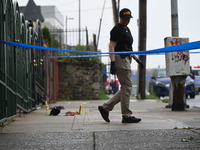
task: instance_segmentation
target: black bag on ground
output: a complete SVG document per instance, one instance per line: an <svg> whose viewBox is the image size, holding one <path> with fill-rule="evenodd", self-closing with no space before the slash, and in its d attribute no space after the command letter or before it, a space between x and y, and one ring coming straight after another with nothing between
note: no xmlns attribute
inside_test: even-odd
<svg viewBox="0 0 200 150"><path fill-rule="evenodd" d="M60 108L56 106L54 107L53 107L50 113L50 117L51 115L55 116L59 114L60 112Z"/></svg>

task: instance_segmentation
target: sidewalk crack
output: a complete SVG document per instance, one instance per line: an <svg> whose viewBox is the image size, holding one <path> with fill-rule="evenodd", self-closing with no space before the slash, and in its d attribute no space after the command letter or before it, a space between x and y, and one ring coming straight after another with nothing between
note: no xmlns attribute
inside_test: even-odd
<svg viewBox="0 0 200 150"><path fill-rule="evenodd" d="M97 149L96 148L96 134L97 133L93 132L93 150Z"/></svg>

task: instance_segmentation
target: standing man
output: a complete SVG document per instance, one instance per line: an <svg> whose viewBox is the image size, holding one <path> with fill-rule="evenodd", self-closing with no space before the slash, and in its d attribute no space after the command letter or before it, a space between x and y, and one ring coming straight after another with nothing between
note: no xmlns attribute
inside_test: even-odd
<svg viewBox="0 0 200 150"><path fill-rule="evenodd" d="M190 77L193 79L197 78L196 77L195 73L192 71L192 67L190 65Z"/></svg>
<svg viewBox="0 0 200 150"><path fill-rule="evenodd" d="M111 66L110 72L114 75L116 74L119 81L121 85L121 89L106 103L105 102L102 106L98 106L98 108L101 114L103 119L107 122L110 122L109 117L109 112L113 110L114 106L118 103L121 102L122 123L137 123L141 121L141 119L136 117L132 116L132 112L129 108L130 99L132 88L132 82L131 75L132 77L131 68L131 58L135 59L138 64L142 67L144 67L142 61L138 59L135 55L119 54L110 54ZM132 18L131 12L129 9L125 8L121 10L119 15L120 19L119 23L116 24L113 28L110 33L110 37L109 50L111 52L113 52L132 51L132 48L133 38L129 29L127 26L130 22L130 18Z"/></svg>

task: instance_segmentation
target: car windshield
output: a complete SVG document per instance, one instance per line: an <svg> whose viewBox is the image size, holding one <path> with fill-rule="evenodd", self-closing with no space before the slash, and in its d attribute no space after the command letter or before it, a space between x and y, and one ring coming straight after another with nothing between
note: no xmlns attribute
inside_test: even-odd
<svg viewBox="0 0 200 150"><path fill-rule="evenodd" d="M166 77L166 70L158 70L157 74L157 78L162 78Z"/></svg>
<svg viewBox="0 0 200 150"><path fill-rule="evenodd" d="M200 76L200 70L193 70L194 74L198 76Z"/></svg>

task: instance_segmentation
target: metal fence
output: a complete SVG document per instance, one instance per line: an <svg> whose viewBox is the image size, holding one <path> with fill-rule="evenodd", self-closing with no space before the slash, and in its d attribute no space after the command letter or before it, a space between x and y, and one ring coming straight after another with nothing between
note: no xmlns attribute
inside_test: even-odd
<svg viewBox="0 0 200 150"><path fill-rule="evenodd" d="M36 49L28 48L16 47L0 43L0 48L0 109L0 122L1 124L7 120L14 118L18 109L22 110L25 112L29 112L34 109L39 105L43 103L45 98L44 85L44 61L41 56L44 56L44 51ZM31 22L24 19L24 14L20 13L18 3L11 0L0 0L0 40L17 42L34 45L43 46L42 30L41 25L39 20L37 19L35 29Z"/></svg>

